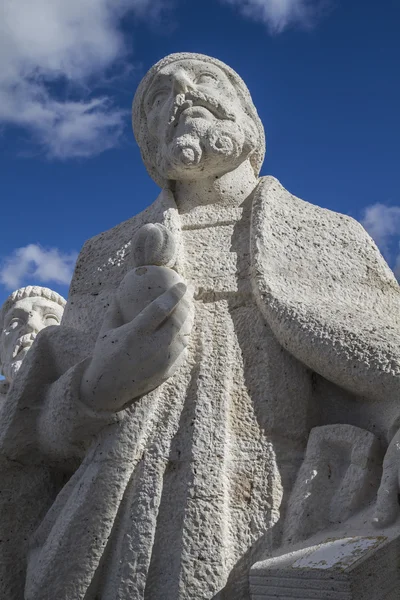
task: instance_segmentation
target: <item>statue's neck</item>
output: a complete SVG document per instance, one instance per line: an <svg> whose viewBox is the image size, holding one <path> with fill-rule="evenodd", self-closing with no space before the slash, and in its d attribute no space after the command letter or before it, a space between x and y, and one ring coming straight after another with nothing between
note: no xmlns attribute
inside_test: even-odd
<svg viewBox="0 0 400 600"><path fill-rule="evenodd" d="M224 175L190 181L179 181L175 182L174 195L179 211L182 213L188 212L195 207L202 205L222 204L228 206L239 206L250 194L256 187L258 180L254 173L249 161L245 161L236 169Z"/></svg>

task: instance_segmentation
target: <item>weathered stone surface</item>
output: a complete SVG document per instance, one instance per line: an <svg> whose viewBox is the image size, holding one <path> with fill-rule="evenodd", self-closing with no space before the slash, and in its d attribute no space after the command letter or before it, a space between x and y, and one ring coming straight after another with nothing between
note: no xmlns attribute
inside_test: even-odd
<svg viewBox="0 0 400 600"><path fill-rule="evenodd" d="M258 178L265 148L263 128L244 82L225 64L202 55L179 54L168 56L150 70L137 90L133 111L134 130L147 170L164 190L146 211L86 242L79 257L61 327L41 332L17 377L5 405L0 430L0 456L4 457L3 476L24 507L23 485L37 488L34 512L17 514L23 531L28 531L29 550L7 531L9 505L0 503L4 562L19 572L19 585L0 584L1 597L7 600L250 600L249 569L273 553L287 554L290 537L301 540L339 524L338 506L343 507L348 524L345 537L369 537L372 519L380 527L397 518L400 367L400 288L369 235L354 220L307 203L288 193L274 177ZM298 479L309 469L327 440L333 455L321 454L339 468L332 485L337 500L324 515L309 520L306 511L319 505L318 490ZM367 485L379 487L377 504L373 493L364 499ZM303 598L308 588L305 580L292 597ZM364 529L357 520L368 503ZM302 493L311 493L308 502L295 502Z"/></svg>
<svg viewBox="0 0 400 600"><path fill-rule="evenodd" d="M333 525L347 521L350 517L372 501L378 490L382 471L382 449L376 436L365 430L354 426L340 424L314 428L310 434L304 460L297 477L289 502L285 524L284 539L285 543L294 543L307 538L317 531L329 528Z"/></svg>

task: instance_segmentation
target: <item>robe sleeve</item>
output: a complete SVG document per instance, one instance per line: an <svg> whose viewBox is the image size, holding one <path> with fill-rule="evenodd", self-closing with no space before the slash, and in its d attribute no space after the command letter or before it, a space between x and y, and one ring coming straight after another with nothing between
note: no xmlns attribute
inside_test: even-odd
<svg viewBox="0 0 400 600"><path fill-rule="evenodd" d="M44 329L39 334L32 348L25 359L17 378L11 387L2 411L2 421L0 425L0 445L3 455L12 460L21 460L25 462L38 461L41 457L56 463L61 462L75 466L83 457L87 449L99 431L121 419L122 415L102 411L98 412L86 406L80 399L79 391L82 374L88 358L88 349L84 333L62 325Z"/></svg>
<svg viewBox="0 0 400 600"><path fill-rule="evenodd" d="M81 401L79 392L82 374L87 362L86 359L71 368L53 383L48 386L45 391L43 404L38 418L37 427L38 438L41 450L48 456L58 461L68 461L75 459L82 459L97 434L107 426L117 422L121 419L121 415L110 411L97 411L87 406Z"/></svg>
<svg viewBox="0 0 400 600"><path fill-rule="evenodd" d="M400 404L400 286L372 239L358 222L351 218L310 204L295 197L285 190L275 178L267 177L262 180L255 193L253 204L251 246L253 287L258 304L277 338L284 347L307 366L327 379L357 395L378 401Z"/></svg>

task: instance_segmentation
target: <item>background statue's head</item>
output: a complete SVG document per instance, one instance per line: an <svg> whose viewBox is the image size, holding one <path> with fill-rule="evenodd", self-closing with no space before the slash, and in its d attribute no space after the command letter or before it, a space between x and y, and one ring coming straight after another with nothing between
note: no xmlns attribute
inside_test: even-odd
<svg viewBox="0 0 400 600"><path fill-rule="evenodd" d="M265 155L265 137L263 127L246 85L236 72L220 61L204 55L188 53L170 54L151 68L138 87L133 103L133 129L146 167L151 177L162 187L167 187L169 181L197 179L226 173L235 169L248 158L257 177Z"/></svg>
<svg viewBox="0 0 400 600"><path fill-rule="evenodd" d="M50 325L60 325L66 303L65 299L57 293L47 288L38 286L27 286L16 291L11 294L0 309L0 369L7 381L12 382L39 331Z"/></svg>

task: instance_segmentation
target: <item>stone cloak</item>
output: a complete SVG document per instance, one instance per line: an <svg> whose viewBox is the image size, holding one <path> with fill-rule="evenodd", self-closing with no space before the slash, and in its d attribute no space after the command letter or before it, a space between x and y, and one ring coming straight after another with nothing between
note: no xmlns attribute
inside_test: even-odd
<svg viewBox="0 0 400 600"><path fill-rule="evenodd" d="M396 280L372 241L360 225L352 219L309 204L292 196L272 177L261 179L253 198L251 245L254 292L263 315L280 343L308 368L339 387L367 400L367 404L380 406L382 435L390 435L398 414L400 347L400 291ZM114 526L125 519L119 510L123 504L128 480L139 475L148 432L161 409L156 391L135 402L131 417L136 421L127 428L128 414L120 415L118 422L104 415L98 417L98 437L75 473L59 495L35 535L30 556L26 590L26 600L70 599L90 600L99 586L112 592L113 581L101 582L102 559L106 545L119 542L110 535ZM130 241L138 228L148 222L162 222L172 229L180 226L171 193L164 191L156 202L141 214L86 243L79 257L62 326L71 331L85 331L85 340L77 334L76 349L78 360L92 347L109 301L129 267L126 258ZM47 397L59 398L56 408L48 403L38 420L38 433L48 431L47 423L54 423L54 438L47 442L51 456L70 454L71 439L67 440L62 427L64 402L71 407L79 400L71 386L79 366L70 368L55 384L54 373L49 375L47 385L57 386L57 393L47 391ZM143 490L140 514L136 515L138 528L157 516L157 508ZM82 443L83 428L69 426L68 435L77 435L76 443ZM144 588L129 589L130 598L143 598ZM24 368L19 389L34 359L33 355ZM174 394L173 379L164 384L167 393ZM377 413L373 411L364 426L371 425ZM80 410L71 421L82 419ZM104 598L115 598L106 592Z"/></svg>

